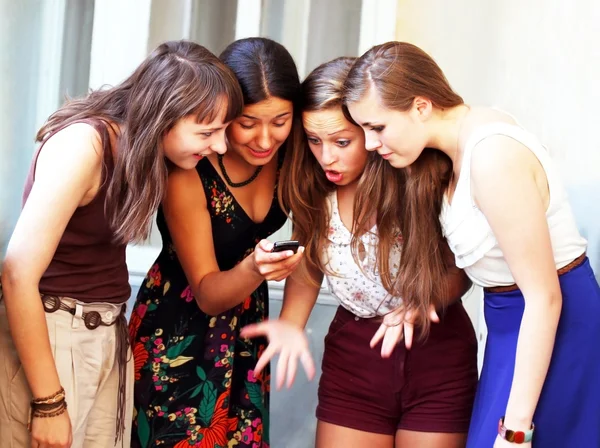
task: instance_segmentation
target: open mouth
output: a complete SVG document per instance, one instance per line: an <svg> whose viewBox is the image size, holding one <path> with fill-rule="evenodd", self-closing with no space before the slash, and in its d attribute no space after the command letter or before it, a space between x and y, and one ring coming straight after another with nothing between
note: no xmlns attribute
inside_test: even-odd
<svg viewBox="0 0 600 448"><path fill-rule="evenodd" d="M330 170L326 170L325 173L328 180L333 183L340 183L343 177L343 174L339 172Z"/></svg>

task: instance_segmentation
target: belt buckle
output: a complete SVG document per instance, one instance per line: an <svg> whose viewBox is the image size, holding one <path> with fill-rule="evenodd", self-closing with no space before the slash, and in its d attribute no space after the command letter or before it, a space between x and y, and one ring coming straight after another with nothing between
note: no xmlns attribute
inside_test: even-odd
<svg viewBox="0 0 600 448"><path fill-rule="evenodd" d="M57 297L48 295L44 295L42 298L43 308L44 306L45 311L49 313L53 313L59 310L61 305L61 300Z"/></svg>
<svg viewBox="0 0 600 448"><path fill-rule="evenodd" d="M97 328L101 325L102 321L100 313L96 311L92 311L87 313L83 316L84 323L87 329L93 330Z"/></svg>

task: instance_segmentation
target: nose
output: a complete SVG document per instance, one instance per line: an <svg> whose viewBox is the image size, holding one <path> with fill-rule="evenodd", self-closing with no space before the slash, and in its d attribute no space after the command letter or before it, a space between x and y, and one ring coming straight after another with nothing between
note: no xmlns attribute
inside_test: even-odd
<svg viewBox="0 0 600 448"><path fill-rule="evenodd" d="M377 135L373 132L366 132L365 135L365 149L368 151L374 151L378 149L382 146L381 142Z"/></svg>
<svg viewBox="0 0 600 448"><path fill-rule="evenodd" d="M335 153L335 149L331 146L333 145L323 144L322 149L322 153L321 157L323 166L327 166L333 164L336 160Z"/></svg>
<svg viewBox="0 0 600 448"><path fill-rule="evenodd" d="M227 146L226 141L224 134L223 135L217 136L214 142L210 145L210 149L214 152L218 154L225 154L227 150Z"/></svg>
<svg viewBox="0 0 600 448"><path fill-rule="evenodd" d="M256 143L260 150L265 151L271 149L273 145L273 140L268 126L263 126L256 140Z"/></svg>

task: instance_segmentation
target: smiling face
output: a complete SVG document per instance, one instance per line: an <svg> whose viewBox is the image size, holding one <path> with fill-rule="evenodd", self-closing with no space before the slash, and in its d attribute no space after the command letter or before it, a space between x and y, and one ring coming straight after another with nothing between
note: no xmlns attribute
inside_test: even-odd
<svg viewBox="0 0 600 448"><path fill-rule="evenodd" d="M262 101L244 107L242 115L231 123L227 131L227 135L231 150L241 157L249 164L257 166L265 165L271 161L278 150L290 134L293 118L293 106L292 102L275 97L270 97Z"/></svg>
<svg viewBox="0 0 600 448"><path fill-rule="evenodd" d="M421 154L427 143L427 138L421 112L416 103L407 111L396 111L383 106L375 90L371 87L365 96L358 101L347 105L353 120L360 124L365 134L365 146L368 151L376 151L395 168L403 168L413 163Z"/></svg>
<svg viewBox="0 0 600 448"><path fill-rule="evenodd" d="M183 169L192 169L204 157L214 153L224 154L226 151L225 134L225 130L228 124L223 121L225 116L225 107L223 111L211 122L206 122L198 123L196 115L190 115L179 120L175 124L164 136L162 142L165 156L175 165Z"/></svg>
<svg viewBox="0 0 600 448"><path fill-rule="evenodd" d="M303 124L311 151L324 171L328 180L338 186L346 186L358 181L365 167L368 154L365 148L364 132L346 119L340 107L335 108L318 111L311 111L303 112L302 117Z"/></svg>

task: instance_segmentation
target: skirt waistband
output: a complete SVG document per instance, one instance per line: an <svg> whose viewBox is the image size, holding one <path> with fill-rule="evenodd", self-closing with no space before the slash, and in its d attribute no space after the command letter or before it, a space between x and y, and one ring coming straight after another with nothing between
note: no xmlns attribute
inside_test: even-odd
<svg viewBox="0 0 600 448"><path fill-rule="evenodd" d="M563 267L557 270L558 276L561 276L569 272L583 264L587 257L585 251L583 254L576 258L571 262ZM519 288L517 284L512 284L512 285L492 287L485 287L483 291L490 293L497 293L510 292L518 290Z"/></svg>

